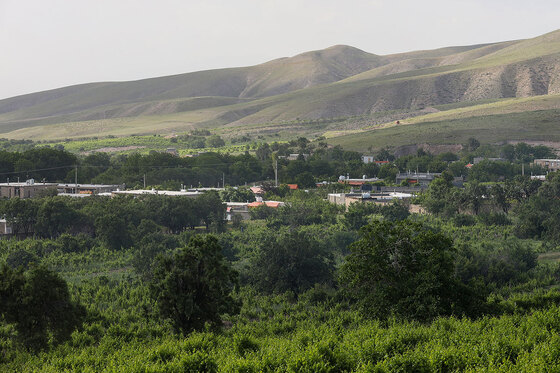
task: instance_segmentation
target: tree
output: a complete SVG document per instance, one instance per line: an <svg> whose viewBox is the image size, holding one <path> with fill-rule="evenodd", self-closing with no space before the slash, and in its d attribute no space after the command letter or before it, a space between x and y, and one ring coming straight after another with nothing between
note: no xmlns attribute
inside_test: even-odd
<svg viewBox="0 0 560 373"><path fill-rule="evenodd" d="M344 214L344 219L343 221L347 229L357 230L368 223L371 217L371 215L375 213L375 207L373 204L365 203L353 203L349 205L347 210Z"/></svg>
<svg viewBox="0 0 560 373"><path fill-rule="evenodd" d="M476 182L469 182L466 186L462 194L462 207L466 208L470 208L474 215L478 215L483 202L483 198L487 193L487 188L483 185Z"/></svg>
<svg viewBox="0 0 560 373"><path fill-rule="evenodd" d="M454 214L456 209L451 202L451 198L453 187L451 182L445 178L441 177L436 177L430 184L424 198L423 204L428 210L430 212L437 215L441 214L448 215Z"/></svg>
<svg viewBox="0 0 560 373"><path fill-rule="evenodd" d="M237 281L237 274L224 259L221 248L215 236L209 235L204 237L196 236L192 238L188 246L178 249L173 255L159 256L152 270L152 280L150 284L150 294L157 302L158 311L161 318L170 320L176 332L188 333L194 330L202 329L207 322L215 326L220 325L220 315L225 313L234 314L239 311L239 304L232 298L231 293Z"/></svg>
<svg viewBox="0 0 560 373"><path fill-rule="evenodd" d="M320 245L318 241L301 232L294 230L284 230L279 234L269 234L262 237L258 251L250 266L249 277L256 288L266 293L281 293L287 291L291 291L297 294L309 289L318 283L327 283L331 281L334 268L332 256Z"/></svg>
<svg viewBox="0 0 560 373"><path fill-rule="evenodd" d="M341 269L341 283L352 297L356 299L363 313L369 317L385 319L391 316L421 320L428 320L441 315L473 313L473 308L478 310L483 300L476 296L472 291L457 280L454 274L453 255L453 241L441 233L437 233L417 223L406 221L383 221L373 223L361 229L361 238L350 246L351 254L347 257Z"/></svg>
<svg viewBox="0 0 560 373"><path fill-rule="evenodd" d="M18 338L26 347L36 350L46 348L50 339L54 345L70 338L71 332L82 324L85 314L85 308L71 300L66 283L58 274L49 270L43 266L36 266L25 273L22 268L15 270L4 264L0 269L0 314L7 323L14 324L18 334Z"/></svg>
<svg viewBox="0 0 560 373"><path fill-rule="evenodd" d="M2 201L0 204L0 214L4 216L8 223L12 224L13 230L13 234L16 236L21 234L28 235L33 232L37 216L38 203L33 199L10 198L10 199Z"/></svg>
<svg viewBox="0 0 560 373"><path fill-rule="evenodd" d="M225 146L225 143L223 139L218 135L212 135L206 139L206 143L207 147L213 148L217 148Z"/></svg>
<svg viewBox="0 0 560 373"><path fill-rule="evenodd" d="M77 214L64 200L59 197L52 197L44 200L44 201L39 207L37 212L36 233L43 238L53 238L58 236L72 226L72 225L77 219Z"/></svg>
<svg viewBox="0 0 560 373"><path fill-rule="evenodd" d="M467 141L467 145L466 143L467 150L472 152L472 151L476 150L480 146L480 142L476 139L471 137Z"/></svg>
<svg viewBox="0 0 560 373"><path fill-rule="evenodd" d="M222 201L218 193L214 191L210 191L204 193L196 199L196 204L200 213L200 217L206 226L206 229L215 232L219 232L223 231L225 224L225 219L226 205Z"/></svg>

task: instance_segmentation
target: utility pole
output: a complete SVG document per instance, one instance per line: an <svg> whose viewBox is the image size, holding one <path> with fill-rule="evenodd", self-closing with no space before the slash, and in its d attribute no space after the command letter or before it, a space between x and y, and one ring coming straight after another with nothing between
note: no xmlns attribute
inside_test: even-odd
<svg viewBox="0 0 560 373"><path fill-rule="evenodd" d="M76 164L75 166L75 187L74 194L77 194L78 192L78 180L77 182L78 174L78 169Z"/></svg>
<svg viewBox="0 0 560 373"><path fill-rule="evenodd" d="M276 158L275 161L275 187L278 187L278 162Z"/></svg>
<svg viewBox="0 0 560 373"><path fill-rule="evenodd" d="M522 176L526 175L525 174L524 167L524 163L522 163Z"/></svg>
<svg viewBox="0 0 560 373"><path fill-rule="evenodd" d="M223 172L223 176L222 180L223 182L222 181L222 186L225 190L225 172Z"/></svg>
<svg viewBox="0 0 560 373"><path fill-rule="evenodd" d="M144 174L143 177L143 181L144 189L146 189L146 174Z"/></svg>

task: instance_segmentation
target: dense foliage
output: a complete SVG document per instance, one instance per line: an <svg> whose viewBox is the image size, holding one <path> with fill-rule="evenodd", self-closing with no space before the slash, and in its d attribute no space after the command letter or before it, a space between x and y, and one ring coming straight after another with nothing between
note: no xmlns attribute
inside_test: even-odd
<svg viewBox="0 0 560 373"><path fill-rule="evenodd" d="M186 247L179 249L172 255L158 257L152 271L152 280L150 284L150 292L158 307L158 313L162 318L170 320L175 330L187 334L193 330L202 329L207 322L218 326L220 319L220 315L225 313L236 314L238 306L230 294L236 281L236 274L224 260L216 238L212 236L205 237L194 237Z"/></svg>
<svg viewBox="0 0 560 373"><path fill-rule="evenodd" d="M16 237L0 241L0 371L153 372L196 371L216 372L463 371L558 371L560 312L558 230L560 178L552 172L544 182L517 175L520 163L544 154L545 149L515 145L502 147L514 164L509 172L484 163L472 173L465 166L472 156L497 156L475 141L469 141L467 154L435 156L425 152L396 159L394 163L363 165L358 154L299 139L289 143L256 147L256 154L229 155L209 153L186 159L158 153L110 157L100 153L77 159L81 180L141 183L145 173L149 184L200 183L238 183L272 177L276 157L299 153L298 160L277 159L280 181L306 184L348 173L353 177L380 175L389 183L396 172L405 168L445 172L411 203L423 205L431 214L410 214L408 203L333 205L324 200L328 192L351 187L334 184L306 192L263 183L265 197L286 202L279 208L261 207L250 211L254 220L225 223L223 201L245 201L251 198L247 187L227 188L220 193L208 192L197 198L146 196L138 198L71 198L46 196L34 199L0 200L0 214L13 224ZM210 133L193 134L179 141L210 140ZM455 186L453 176L468 176L464 187ZM386 148L375 155L379 159L394 160ZM44 154L65 155L60 149L49 149Z"/></svg>

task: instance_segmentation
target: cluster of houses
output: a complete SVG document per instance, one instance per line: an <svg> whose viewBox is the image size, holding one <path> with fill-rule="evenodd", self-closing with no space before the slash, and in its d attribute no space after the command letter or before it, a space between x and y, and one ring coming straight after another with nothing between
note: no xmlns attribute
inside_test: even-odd
<svg viewBox="0 0 560 373"><path fill-rule="evenodd" d="M146 190L125 190L125 185L119 185L35 182L32 178L23 182L10 182L0 183L0 198L29 198L52 195L75 197L88 197L94 195L114 197L120 195L129 195L133 196L150 195L197 197L209 190L220 190L224 188L183 188L179 191L159 190L152 189ZM380 178L367 178L365 174L362 179L354 179L347 176L340 176L338 182L349 185L353 188L350 193L332 193L328 195L328 201L335 204L343 205L347 207L353 203L368 203L385 204L394 200L408 201L418 192L426 188L440 173L410 172L397 173L395 182L399 187L387 187L374 185ZM256 202L226 202L226 220L231 221L237 216L244 220L251 219L250 209L262 206L273 208L280 208L285 202L264 200L264 189L258 185L250 188L256 198ZM550 171L560 171L560 159L536 159L533 164L546 168ZM0 219L0 235L10 235L13 231L5 219ZM362 156L363 163L388 163L388 161L377 161L371 156ZM421 207L413 204L407 203L411 212L422 212ZM306 154L292 154L286 159L296 159L302 155L305 159ZM298 189L297 184L289 184L289 189ZM454 184L458 185L461 181L455 179ZM475 159L474 164L478 163L482 159ZM323 182L317 185L322 186Z"/></svg>

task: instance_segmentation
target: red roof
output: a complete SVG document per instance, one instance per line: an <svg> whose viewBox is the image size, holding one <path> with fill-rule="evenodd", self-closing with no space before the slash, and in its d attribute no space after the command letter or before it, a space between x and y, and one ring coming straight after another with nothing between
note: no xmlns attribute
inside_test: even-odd
<svg viewBox="0 0 560 373"><path fill-rule="evenodd" d="M298 189L298 184L287 184L287 186L288 186L290 190L294 190Z"/></svg>
<svg viewBox="0 0 560 373"><path fill-rule="evenodd" d="M283 202L271 201L266 201L264 202L253 202L248 204L247 206L251 208L254 207L258 207L264 205L265 205L268 207L274 208L278 208L282 203Z"/></svg>
<svg viewBox="0 0 560 373"><path fill-rule="evenodd" d="M469 168L473 167L473 164L470 163L468 164L464 167Z"/></svg>

